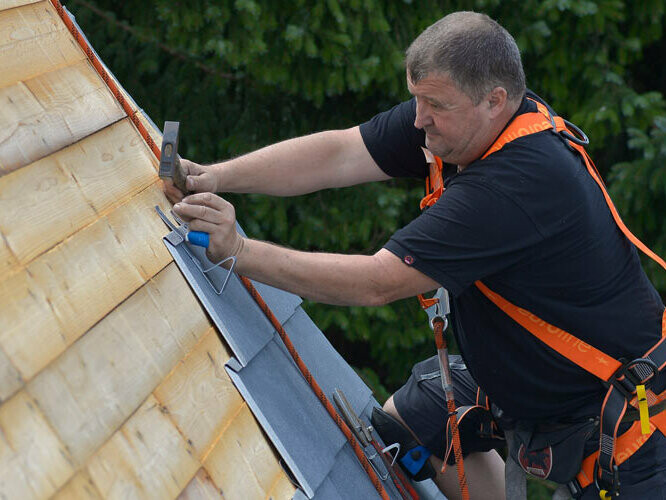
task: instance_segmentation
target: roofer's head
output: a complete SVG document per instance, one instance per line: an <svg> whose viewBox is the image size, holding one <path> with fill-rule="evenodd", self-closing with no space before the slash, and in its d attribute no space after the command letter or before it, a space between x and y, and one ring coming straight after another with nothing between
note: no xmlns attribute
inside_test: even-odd
<svg viewBox="0 0 666 500"><path fill-rule="evenodd" d="M518 48L512 36L501 26L485 14L466 11L449 14L430 26L415 39L406 52L406 66L409 77L413 83L417 83L426 76L439 73L448 75L460 90L469 96L475 105L494 88L499 86L504 88L510 101L520 100L525 92L525 77Z"/></svg>
<svg viewBox="0 0 666 500"><path fill-rule="evenodd" d="M525 79L519 52L514 40L506 30L486 15L470 12L456 12L443 18L425 30L409 47L406 54L407 82L410 91L416 98L416 117L414 126L426 132L426 146L435 154L447 162L465 166L482 156L518 108L525 91Z"/></svg>

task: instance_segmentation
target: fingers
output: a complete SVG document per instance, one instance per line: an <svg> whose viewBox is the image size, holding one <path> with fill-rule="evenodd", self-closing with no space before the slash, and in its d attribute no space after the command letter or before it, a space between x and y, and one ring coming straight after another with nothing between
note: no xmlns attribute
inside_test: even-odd
<svg viewBox="0 0 666 500"><path fill-rule="evenodd" d="M236 229L235 209L230 203L218 196L208 192L206 193L198 193L185 197L181 202L174 205L173 209L176 214L188 224L190 231L201 231L209 234L209 245L206 251L207 256L211 262L218 262L228 256L237 254L242 247L243 241Z"/></svg>
<svg viewBox="0 0 666 500"><path fill-rule="evenodd" d="M204 232L209 234L214 234L218 231L219 227L217 224L211 222L203 221L199 219L195 219L188 223L188 229L191 231L195 231Z"/></svg>
<svg viewBox="0 0 666 500"><path fill-rule="evenodd" d="M192 192L217 192L217 181L211 166L203 166L185 159L181 159L181 166L186 176L186 188Z"/></svg>
<svg viewBox="0 0 666 500"><path fill-rule="evenodd" d="M198 220L215 224L226 224L235 220L235 211L233 205L220 197L207 192L208 193L199 193L188 196L174 206L174 212L180 217L187 222Z"/></svg>
<svg viewBox="0 0 666 500"><path fill-rule="evenodd" d="M190 227L194 230L193 224L197 221L207 222L213 224L224 224L227 220L220 211L204 205L196 205L182 202L175 205L173 209L178 216L186 222L190 223Z"/></svg>
<svg viewBox="0 0 666 500"><path fill-rule="evenodd" d="M217 178L214 170L212 166L203 166L189 160L180 158L180 166L186 177L185 183L187 191L195 193L202 193L206 192L213 193L218 191L217 186ZM164 179L163 190L168 199L173 203L179 203L183 198L184 194L175 186L171 180Z"/></svg>
<svg viewBox="0 0 666 500"><path fill-rule="evenodd" d="M221 197L209 192L205 192L201 193L195 193L188 196L183 199L183 202L194 205L204 205L218 210L233 209L233 205Z"/></svg>
<svg viewBox="0 0 666 500"><path fill-rule="evenodd" d="M185 175L198 175L203 172L202 167L198 164L189 160L181 158L180 163L182 169Z"/></svg>

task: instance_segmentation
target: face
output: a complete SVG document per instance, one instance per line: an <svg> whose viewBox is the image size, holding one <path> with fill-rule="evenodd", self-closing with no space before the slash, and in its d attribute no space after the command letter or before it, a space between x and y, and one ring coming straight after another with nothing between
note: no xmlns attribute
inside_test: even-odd
<svg viewBox="0 0 666 500"><path fill-rule="evenodd" d="M459 165L464 167L482 155L490 145L495 136L491 132L493 115L487 100L482 100L476 107L470 98L458 89L450 78L444 74L437 74L427 76L414 85L407 75L407 83L410 93L417 98L415 127L424 130L426 134L426 146L434 154L440 157L446 162Z"/></svg>

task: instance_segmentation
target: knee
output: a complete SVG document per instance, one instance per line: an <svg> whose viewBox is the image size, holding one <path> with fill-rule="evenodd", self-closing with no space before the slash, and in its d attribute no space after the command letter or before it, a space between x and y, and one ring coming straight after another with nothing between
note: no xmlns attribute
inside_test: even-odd
<svg viewBox="0 0 666 500"><path fill-rule="evenodd" d="M398 411L394 403L394 398L392 394L387 400L383 406L383 410L399 421L403 426L409 430L411 434L415 436L415 435L401 416Z"/></svg>
<svg viewBox="0 0 666 500"><path fill-rule="evenodd" d="M392 394L383 405L383 410L388 413L395 418L401 419L395 406Z"/></svg>

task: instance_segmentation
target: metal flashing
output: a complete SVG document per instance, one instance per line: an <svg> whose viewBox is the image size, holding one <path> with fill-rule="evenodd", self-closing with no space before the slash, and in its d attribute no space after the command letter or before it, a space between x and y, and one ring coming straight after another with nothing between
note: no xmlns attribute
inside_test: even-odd
<svg viewBox="0 0 666 500"><path fill-rule="evenodd" d="M181 271L238 360L243 365L247 365L252 359L273 337L274 330L272 326L243 286L238 277L234 275L230 278L222 298L216 293L215 288L219 290L228 273L225 269L219 268L208 274L211 283L193 261L193 253L201 250L185 242L175 246L170 243L165 239L165 244Z"/></svg>
<svg viewBox="0 0 666 500"><path fill-rule="evenodd" d="M311 498L334 464L337 453L347 440L321 404L288 355L278 343L278 339L271 342L243 368L234 358L226 363L227 372L248 405L305 492Z"/></svg>

